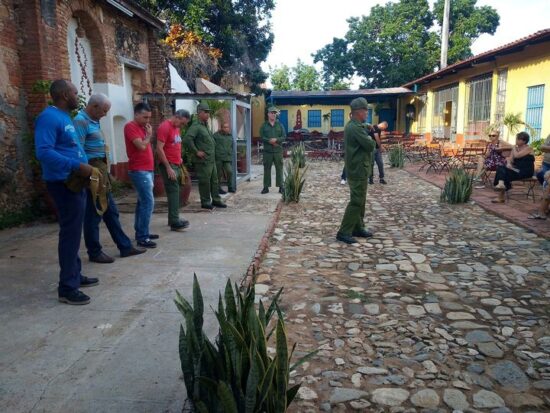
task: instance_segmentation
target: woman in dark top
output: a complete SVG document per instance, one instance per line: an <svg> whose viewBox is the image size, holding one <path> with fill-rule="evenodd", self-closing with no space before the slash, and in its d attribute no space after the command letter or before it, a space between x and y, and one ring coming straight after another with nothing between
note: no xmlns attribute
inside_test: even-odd
<svg viewBox="0 0 550 413"><path fill-rule="evenodd" d="M514 181L532 177L534 173L534 160L533 149L528 146L529 138L529 134L525 132L521 132L516 135L516 145L512 150L512 152L505 166L498 166L494 181L495 188L498 192L498 197L491 202L498 203L505 203L505 192L512 188L511 182Z"/></svg>

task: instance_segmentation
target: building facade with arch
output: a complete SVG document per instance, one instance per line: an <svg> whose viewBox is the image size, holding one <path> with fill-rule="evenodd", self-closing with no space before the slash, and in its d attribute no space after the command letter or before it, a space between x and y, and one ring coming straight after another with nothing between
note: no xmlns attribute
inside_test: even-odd
<svg viewBox="0 0 550 413"><path fill-rule="evenodd" d="M46 81L61 78L71 80L77 87L82 98L86 99L93 93L105 93L113 103L110 112L101 122L103 131L110 147L114 174L124 176L127 160L122 132L124 124L133 118L133 105L141 100L140 92L170 92L170 76L167 57L159 45L159 33L164 27L164 23L130 0L0 0L0 217L29 206L36 197L36 167L33 163L32 148L32 130L34 119L47 106Z"/></svg>

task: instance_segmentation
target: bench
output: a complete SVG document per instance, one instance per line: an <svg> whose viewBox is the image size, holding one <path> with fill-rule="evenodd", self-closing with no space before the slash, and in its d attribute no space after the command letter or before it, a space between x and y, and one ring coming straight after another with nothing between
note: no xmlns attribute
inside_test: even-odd
<svg viewBox="0 0 550 413"><path fill-rule="evenodd" d="M524 187L527 187L527 191L526 196L527 199L531 198L533 202L536 202L535 191L535 190L539 183L537 178L534 176L531 177L513 181L512 184L513 185L516 183L525 183ZM508 191L507 191L507 195L508 199L509 197Z"/></svg>

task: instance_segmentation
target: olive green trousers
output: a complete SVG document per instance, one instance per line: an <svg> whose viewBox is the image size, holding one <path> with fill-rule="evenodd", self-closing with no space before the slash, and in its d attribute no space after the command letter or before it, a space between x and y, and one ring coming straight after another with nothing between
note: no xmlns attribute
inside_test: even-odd
<svg viewBox="0 0 550 413"><path fill-rule="evenodd" d="M368 183L368 179L354 180L348 178L347 180L350 190L350 200L346 208L339 231L340 234L345 235L351 235L355 232L365 228L364 221L365 209Z"/></svg>

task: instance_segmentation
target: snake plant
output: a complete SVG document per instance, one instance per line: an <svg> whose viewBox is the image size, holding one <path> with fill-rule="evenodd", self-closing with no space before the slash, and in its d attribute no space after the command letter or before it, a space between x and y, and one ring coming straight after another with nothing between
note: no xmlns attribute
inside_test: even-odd
<svg viewBox="0 0 550 413"><path fill-rule="evenodd" d="M473 187L473 176L461 168L454 168L456 169L451 169L441 193L440 200L451 204L466 203L470 198Z"/></svg>
<svg viewBox="0 0 550 413"><path fill-rule="evenodd" d="M404 147L400 144L397 144L390 149L388 157L389 157L390 164L392 167L403 168L404 164L405 156L405 151Z"/></svg>
<svg viewBox="0 0 550 413"><path fill-rule="evenodd" d="M193 403L196 411L200 413L257 413L261 412L274 413L281 413L285 411L296 395L301 384L289 387L289 373L315 353L311 353L300 359L294 364L290 364L295 345L289 352L283 316L278 304L282 289L277 293L267 309L260 300L257 310L254 303L255 293L253 285L242 294L228 279L223 297L219 294L218 307L215 315L219 325L218 335L213 343L206 335L203 328L203 317L204 307L202 294L195 274L193 284L193 306L176 291L175 304L184 317L184 324L180 327L179 346L180 360L188 396ZM268 343L271 338L274 342L275 352L272 356L268 350ZM276 313L277 319L272 318Z"/></svg>

